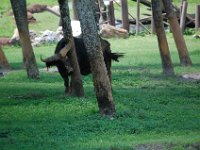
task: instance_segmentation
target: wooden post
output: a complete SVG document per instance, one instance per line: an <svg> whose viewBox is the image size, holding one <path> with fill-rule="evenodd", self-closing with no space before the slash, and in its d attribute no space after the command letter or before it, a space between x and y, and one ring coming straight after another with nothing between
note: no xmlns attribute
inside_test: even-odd
<svg viewBox="0 0 200 150"><path fill-rule="evenodd" d="M4 69L9 70L10 68L10 66L5 55L1 46L0 47L0 67L2 67Z"/></svg>
<svg viewBox="0 0 200 150"><path fill-rule="evenodd" d="M185 27L185 23L187 11L188 2L187 1L183 1L183 4L181 14L180 22L180 26L182 33L184 33Z"/></svg>
<svg viewBox="0 0 200 150"><path fill-rule="evenodd" d="M115 21L114 8L113 1L110 1L108 7L108 14L109 20L109 24L115 26Z"/></svg>
<svg viewBox="0 0 200 150"><path fill-rule="evenodd" d="M136 35L138 35L139 31L139 27L140 13L140 0L137 0L137 11L136 24Z"/></svg>
<svg viewBox="0 0 200 150"><path fill-rule="evenodd" d="M195 21L195 29L197 32L200 26L200 5L197 5L196 8Z"/></svg>
<svg viewBox="0 0 200 150"><path fill-rule="evenodd" d="M121 0L121 4L122 14L122 20L123 28L126 29L129 33L129 26L128 11L128 7L127 0Z"/></svg>

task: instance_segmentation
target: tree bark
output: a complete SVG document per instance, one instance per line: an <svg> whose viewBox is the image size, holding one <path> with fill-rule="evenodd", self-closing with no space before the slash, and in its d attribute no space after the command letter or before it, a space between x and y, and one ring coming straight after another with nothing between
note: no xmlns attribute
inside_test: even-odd
<svg viewBox="0 0 200 150"><path fill-rule="evenodd" d="M188 2L186 1L184 1L183 4L181 14L180 23L180 27L183 34L185 29L185 25L187 10Z"/></svg>
<svg viewBox="0 0 200 150"><path fill-rule="evenodd" d="M101 49L100 38L97 32L97 26L95 20L93 9L92 7L94 2L93 0L77 0L76 4L81 25L83 37L83 40L86 48L90 63L94 86L96 94L96 96L99 108L100 114L108 116L113 116L115 112L115 108L112 95L111 84L108 77L102 51Z"/></svg>
<svg viewBox="0 0 200 150"><path fill-rule="evenodd" d="M79 97L85 96L84 95L84 93L82 81L79 67L77 58L76 53L74 42L72 34L71 22L69 10L68 4L68 0L58 0L58 1L60 8L61 17L63 30L64 36L65 39L68 44L69 41L72 42L72 48L69 53L69 58L72 65L72 67L74 70L71 77L72 84L71 86L72 94L74 94Z"/></svg>
<svg viewBox="0 0 200 150"><path fill-rule="evenodd" d="M20 40L22 46L23 56L28 77L31 78L35 79L39 78L39 71L36 62L33 50L31 44L29 33L27 18L26 1L27 0L19 0L21 1L15 0L10 0L15 18L17 26L19 32Z"/></svg>
<svg viewBox="0 0 200 150"><path fill-rule="evenodd" d="M138 35L139 31L140 26L139 28L140 13L140 0L137 0L137 11L136 24L136 35Z"/></svg>
<svg viewBox="0 0 200 150"><path fill-rule="evenodd" d="M186 44L181 30L175 13L173 9L173 8L172 4L170 0L162 0L164 5L165 10L167 14L167 18L168 17L171 28L174 38L178 52L180 60L181 65L185 66L189 66L193 64L192 63L189 56Z"/></svg>
<svg viewBox="0 0 200 150"><path fill-rule="evenodd" d="M122 20L123 28L127 30L129 33L129 26L128 11L128 4L127 0L121 0L121 4L122 14Z"/></svg>
<svg viewBox="0 0 200 150"><path fill-rule="evenodd" d="M110 25L115 26L115 21L114 8L113 1L108 2L110 3L108 7L108 11L109 23Z"/></svg>
<svg viewBox="0 0 200 150"><path fill-rule="evenodd" d="M99 25L100 30L103 23L104 25L107 20L107 16L106 9L107 9L105 5L103 0L98 0L99 8L100 8L100 12L99 12L100 14Z"/></svg>
<svg viewBox="0 0 200 150"><path fill-rule="evenodd" d="M195 28L196 32L198 32L200 25L200 5L196 5L196 9L195 20Z"/></svg>
<svg viewBox="0 0 200 150"><path fill-rule="evenodd" d="M76 7L75 4L77 0L72 0L72 4L73 12L73 19L75 20L79 20Z"/></svg>
<svg viewBox="0 0 200 150"><path fill-rule="evenodd" d="M162 60L163 72L166 75L173 75L174 73L172 64L170 54L167 40L164 28L163 21L161 6L161 0L151 0L152 2L152 7L154 22L157 36L158 40L159 47L161 59Z"/></svg>
<svg viewBox="0 0 200 150"><path fill-rule="evenodd" d="M6 57L1 46L0 47L0 66L2 69L9 70L11 69Z"/></svg>

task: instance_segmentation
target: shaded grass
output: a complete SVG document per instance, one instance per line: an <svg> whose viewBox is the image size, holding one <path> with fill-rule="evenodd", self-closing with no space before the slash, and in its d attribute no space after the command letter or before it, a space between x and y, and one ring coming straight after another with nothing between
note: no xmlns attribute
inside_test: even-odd
<svg viewBox="0 0 200 150"><path fill-rule="evenodd" d="M16 46L3 48L13 70L0 79L0 149L12 150L33 149L90 149L130 149L139 144L162 144L168 143L177 145L177 149L181 149L184 144L188 144L200 142L200 96L199 92L200 86L200 81L184 80L179 76L186 73L193 73L200 72L200 59L199 39L195 39L190 36L185 36L189 52L193 63L193 67L184 67L180 66L177 52L171 34L167 35L175 71L176 75L172 77L167 77L162 74L161 62L155 36L137 37L131 37L128 39L109 39L113 52L125 52L125 57L121 59L119 63L113 62L112 72L113 72L112 82L113 88L113 94L116 106L116 116L112 119L106 118L99 116L97 104L93 88L91 76L86 76L83 81L85 90L85 97L80 99L73 97L65 97L63 81L57 73L48 73L42 69L46 66L39 60L40 56L47 57L54 53L55 44L45 45L38 47L34 47L35 56L40 70L40 80L35 80L27 79L26 73L22 65L22 57L21 48ZM29 27L38 32L47 28L55 31L58 22L58 18L45 13L34 15L39 22ZM4 22L0 21L0 28L7 26L6 30L0 30L0 35L10 36L14 27L11 23L11 18L3 18ZM28 4L41 2L45 4L44 0L31 0ZM51 6L58 1L47 1ZM131 3L133 9L136 4ZM10 7L7 4L6 9Z"/></svg>
<svg viewBox="0 0 200 150"><path fill-rule="evenodd" d="M131 37L126 40L120 39L110 39L113 52L125 52L125 57L121 59L119 63L114 62L112 70L113 74L113 94L115 101L117 113L113 119L106 118L99 116L97 104L90 75L84 78L85 97L80 99L73 97L65 97L63 81L57 73L48 73L42 69L40 72L40 80L35 80L27 79L26 73L21 66L21 47L4 47L4 50L12 67L15 71L9 73L4 77L0 78L0 145L2 149L62 149L131 149L138 144L167 143L175 144L180 147L185 144L199 142L200 136L200 96L199 92L200 86L200 82L184 80L179 76L183 73L200 72L199 57L199 51L198 47L199 41L188 36L185 36L193 64L193 67L180 67L177 52L173 41L170 34L168 34L169 43L175 69L176 75L172 77L167 77L162 74L160 59L155 36L137 37ZM39 60L40 56L46 57L53 53L55 45L46 45L34 49L39 68L46 67Z"/></svg>

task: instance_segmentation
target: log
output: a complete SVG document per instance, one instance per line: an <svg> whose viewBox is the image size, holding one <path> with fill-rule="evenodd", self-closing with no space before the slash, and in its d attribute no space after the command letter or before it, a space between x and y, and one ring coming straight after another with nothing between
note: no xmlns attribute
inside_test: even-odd
<svg viewBox="0 0 200 150"><path fill-rule="evenodd" d="M151 8L151 2L146 0L140 0L140 3L146 6ZM136 2L138 1L136 0L131 0Z"/></svg>
<svg viewBox="0 0 200 150"><path fill-rule="evenodd" d="M30 6L27 8L27 11L33 14L34 13L39 13L45 11L46 11L47 5L34 4Z"/></svg>

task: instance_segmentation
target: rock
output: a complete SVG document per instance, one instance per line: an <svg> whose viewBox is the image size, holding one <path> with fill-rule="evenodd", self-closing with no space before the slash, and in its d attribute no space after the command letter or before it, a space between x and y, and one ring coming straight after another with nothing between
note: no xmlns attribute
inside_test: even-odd
<svg viewBox="0 0 200 150"><path fill-rule="evenodd" d="M193 73L189 74L186 74L182 75L182 78L186 79L199 80L200 80L200 73Z"/></svg>
<svg viewBox="0 0 200 150"><path fill-rule="evenodd" d="M102 26L102 30L101 28L100 33L101 37L108 38L114 38L112 37L119 38L128 38L128 31L124 29L120 28L116 28L115 26L112 26L108 24L103 24Z"/></svg>

